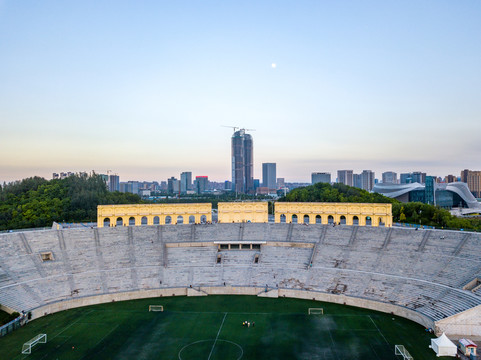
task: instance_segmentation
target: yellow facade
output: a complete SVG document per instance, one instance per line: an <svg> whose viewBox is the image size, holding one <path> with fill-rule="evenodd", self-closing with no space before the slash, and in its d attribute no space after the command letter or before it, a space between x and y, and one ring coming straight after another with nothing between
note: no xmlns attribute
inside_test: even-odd
<svg viewBox="0 0 481 360"><path fill-rule="evenodd" d="M275 223L285 222L290 223L294 222L301 223L308 223L312 224L317 223L327 224L329 223L364 226L368 225L375 226L383 225L388 227L392 226L392 204L347 203L332 203L286 202L275 202Z"/></svg>
<svg viewBox="0 0 481 360"><path fill-rule="evenodd" d="M99 205L97 209L97 227L111 226L109 227L122 226L159 225L170 224L212 222L212 203L193 203L191 204L139 204L117 205Z"/></svg>
<svg viewBox="0 0 481 360"><path fill-rule="evenodd" d="M268 202L218 202L218 223L246 222L261 223L268 222Z"/></svg>

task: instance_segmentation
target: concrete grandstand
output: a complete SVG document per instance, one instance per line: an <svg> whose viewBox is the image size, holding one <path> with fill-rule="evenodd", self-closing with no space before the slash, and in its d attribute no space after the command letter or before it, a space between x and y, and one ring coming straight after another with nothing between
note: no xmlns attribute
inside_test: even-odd
<svg viewBox="0 0 481 360"><path fill-rule="evenodd" d="M481 236L475 233L381 227L335 226L319 224L232 223L228 224L135 226L19 232L0 235L0 302L5 310L31 312L34 318L65 309L99 303L138 298L179 295L200 296L211 294L244 294L274 297L295 297L345 304L397 314L451 336L481 336Z"/></svg>

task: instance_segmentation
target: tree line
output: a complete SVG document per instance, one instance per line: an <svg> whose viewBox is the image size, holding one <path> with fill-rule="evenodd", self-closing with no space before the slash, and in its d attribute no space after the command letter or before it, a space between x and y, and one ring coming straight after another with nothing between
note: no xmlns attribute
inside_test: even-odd
<svg viewBox="0 0 481 360"><path fill-rule="evenodd" d="M110 204L120 204L141 203L141 197L130 193L109 192L104 181L99 175L92 175L75 175L62 179L47 180L40 177L32 177L0 186L0 230L20 229L24 228L47 227L51 226L53 222L91 222L97 220L97 205Z"/></svg>
<svg viewBox="0 0 481 360"><path fill-rule="evenodd" d="M139 196L131 193L109 192L104 181L99 175L75 175L62 179L47 180L40 177L32 177L0 186L0 230L42 227L50 227L53 222L95 222L97 218L97 205L144 203ZM481 230L481 218L459 218L450 214L448 210L417 202L403 203L385 196L342 184L318 183L310 186L294 189L278 201L308 202L392 203L393 208L393 221L397 222L433 226L439 228L447 228L473 230ZM190 199L166 199L159 202L211 202L216 209L218 201L232 201L232 193L224 196L200 197L194 197ZM269 213L273 213L273 202L269 202Z"/></svg>

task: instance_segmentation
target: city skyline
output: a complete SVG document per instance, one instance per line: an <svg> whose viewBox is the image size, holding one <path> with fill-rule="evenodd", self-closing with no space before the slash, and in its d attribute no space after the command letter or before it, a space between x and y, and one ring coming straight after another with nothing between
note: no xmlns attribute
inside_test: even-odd
<svg viewBox="0 0 481 360"><path fill-rule="evenodd" d="M255 128L254 178L262 178L262 163L276 162L278 175L290 182L309 181L312 172L336 172L340 169L353 169L356 174L370 168L378 177L385 171L406 172L423 171L435 176L458 175L464 169L479 169L481 118L480 88L481 78L481 3L438 1L391 3L376 1L357 3L298 2L295 6L279 2L245 3L159 3L155 2L110 4L90 1L80 3L0 1L0 117L2 124L0 143L0 182L8 182L36 175L47 178L63 169L76 172L96 170L99 174L111 170L124 178L145 181L167 179L187 170L215 181L229 180L231 171L230 131L222 125Z"/></svg>

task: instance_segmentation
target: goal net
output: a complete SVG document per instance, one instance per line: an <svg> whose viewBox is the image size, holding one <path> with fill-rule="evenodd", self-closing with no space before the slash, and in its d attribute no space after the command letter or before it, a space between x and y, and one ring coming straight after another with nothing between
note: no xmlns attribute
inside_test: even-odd
<svg viewBox="0 0 481 360"><path fill-rule="evenodd" d="M23 345L22 350L22 354L31 354L32 347L40 343L46 343L47 341L47 335L45 334L39 334L33 338L25 343Z"/></svg>
<svg viewBox="0 0 481 360"><path fill-rule="evenodd" d="M403 345L395 345L395 355L400 355L402 356L404 360L413 360L413 358Z"/></svg>
<svg viewBox="0 0 481 360"><path fill-rule="evenodd" d="M308 310L308 314L311 315L323 315L323 308L309 308Z"/></svg>
<svg viewBox="0 0 481 360"><path fill-rule="evenodd" d="M149 312L162 312L163 310L163 306L161 305L149 305Z"/></svg>

